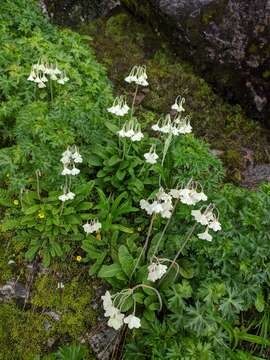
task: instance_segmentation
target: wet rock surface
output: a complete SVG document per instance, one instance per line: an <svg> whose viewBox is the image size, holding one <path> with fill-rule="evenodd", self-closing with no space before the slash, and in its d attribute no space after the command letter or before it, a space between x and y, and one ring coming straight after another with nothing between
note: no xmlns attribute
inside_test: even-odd
<svg viewBox="0 0 270 360"><path fill-rule="evenodd" d="M231 100L241 103L248 113L261 119L270 126L270 4L270 0L150 0L146 3L139 0L122 0L123 4L136 14L146 19L156 27L168 35L173 40L175 51L192 61L195 66L206 79L212 83Z"/></svg>

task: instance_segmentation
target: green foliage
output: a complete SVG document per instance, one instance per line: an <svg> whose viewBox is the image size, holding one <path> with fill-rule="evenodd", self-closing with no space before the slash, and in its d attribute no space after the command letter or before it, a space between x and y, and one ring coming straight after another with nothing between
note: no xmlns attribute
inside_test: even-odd
<svg viewBox="0 0 270 360"><path fill-rule="evenodd" d="M43 188L50 184L59 185L57 178L59 153L72 143L83 144L84 152L89 152L89 145L95 143L95 132L103 126L101 119L108 119L106 109L111 98L110 86L105 77L103 68L97 64L92 53L83 42L87 39L67 30L60 31L53 27L42 14L34 0L19 0L13 1L3 0L0 5L0 40L3 45L0 54L0 66L3 70L0 75L0 135L2 146L0 153L0 176L7 186L18 191L22 188L31 186L35 180L34 173L38 168L42 175L41 180ZM36 63L42 57L53 63L57 63L61 69L65 70L71 80L63 86L56 83L54 90L54 99L51 103L47 89L37 89L35 84L27 80L32 64ZM48 178L48 173L55 175Z"/></svg>

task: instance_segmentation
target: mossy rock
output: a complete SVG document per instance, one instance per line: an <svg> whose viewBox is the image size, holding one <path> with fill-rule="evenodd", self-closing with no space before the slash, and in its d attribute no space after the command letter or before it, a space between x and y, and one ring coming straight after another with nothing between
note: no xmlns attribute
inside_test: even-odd
<svg viewBox="0 0 270 360"><path fill-rule="evenodd" d="M139 94L143 99L138 107L137 114L140 121L149 123L149 119L158 119L162 113L167 113L176 96L180 94L186 98L186 111L192 115L192 124L195 135L204 139L210 143L212 149L221 150L224 163L227 170L228 179L236 181L235 173L242 171L245 166L245 162L243 158L243 149L252 149L254 161L258 163L269 162L270 148L267 137L267 133L260 123L247 117L240 106L230 104L217 95L212 87L196 73L190 64L179 59L176 55L174 50L162 36L148 25L123 10L108 19L99 19L89 25L84 25L81 31L94 37L91 43L95 47L99 61L106 65L109 76L115 87L115 94L123 94L132 95L133 89L124 82L124 78L128 73L132 66L136 64L146 64L150 86L144 93ZM238 154L231 160L227 153L231 151ZM230 79L225 75L221 80L226 84ZM150 112L149 117L146 112Z"/></svg>

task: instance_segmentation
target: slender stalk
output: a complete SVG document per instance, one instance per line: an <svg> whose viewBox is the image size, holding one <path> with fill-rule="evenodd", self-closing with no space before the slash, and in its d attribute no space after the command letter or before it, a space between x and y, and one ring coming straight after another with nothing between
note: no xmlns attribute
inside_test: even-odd
<svg viewBox="0 0 270 360"><path fill-rule="evenodd" d="M153 224L155 217L155 215L156 214L152 215L151 221L149 226L146 240L143 248L137 260L131 275L130 278L131 281L132 277L140 262L142 255L147 252L148 245L149 241L153 226Z"/></svg>
<svg viewBox="0 0 270 360"><path fill-rule="evenodd" d="M51 102L53 102L53 89L52 80L51 79L49 80L50 84L50 92Z"/></svg>
<svg viewBox="0 0 270 360"><path fill-rule="evenodd" d="M39 176L41 176L40 170L38 168L36 171L36 175L37 189L37 194L40 201L40 187L39 180Z"/></svg>
<svg viewBox="0 0 270 360"><path fill-rule="evenodd" d="M195 223L188 234L185 240L180 248L172 261L172 262L168 270L163 278L164 279L171 269L174 265L175 265L176 261L186 245L190 239L197 225L197 223Z"/></svg>
<svg viewBox="0 0 270 360"><path fill-rule="evenodd" d="M136 87L132 103L131 112L130 119L132 119L134 111L135 103L137 95L139 85L137 83Z"/></svg>
<svg viewBox="0 0 270 360"><path fill-rule="evenodd" d="M166 224L157 243L154 251L152 256L151 257L150 262L152 262L153 258L154 258L157 251L163 238L170 223L172 216L166 221L168 222ZM172 212L172 214L173 215L174 212L179 200L177 199L174 205Z"/></svg>

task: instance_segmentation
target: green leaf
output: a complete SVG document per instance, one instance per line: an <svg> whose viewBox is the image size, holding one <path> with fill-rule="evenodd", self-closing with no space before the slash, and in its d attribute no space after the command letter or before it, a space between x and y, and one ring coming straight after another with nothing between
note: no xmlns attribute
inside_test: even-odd
<svg viewBox="0 0 270 360"><path fill-rule="evenodd" d="M116 276L117 274L118 273L122 271L120 264L116 263L109 265L103 265L100 270L98 274L99 277L102 278L110 278Z"/></svg>
<svg viewBox="0 0 270 360"><path fill-rule="evenodd" d="M92 203L90 202L83 202L79 204L76 208L77 211L83 211L88 210L92 208Z"/></svg>
<svg viewBox="0 0 270 360"><path fill-rule="evenodd" d="M122 225L118 224L114 224L111 226L112 230L118 230L123 232L126 233L132 234L134 231L134 229L126 227Z"/></svg>
<svg viewBox="0 0 270 360"><path fill-rule="evenodd" d="M32 214L36 212L40 209L40 205L38 204L39 205L34 205L24 210L24 212L27 216L28 215Z"/></svg>
<svg viewBox="0 0 270 360"><path fill-rule="evenodd" d="M119 129L118 130L118 126L110 122L105 122L105 126L113 133L116 134Z"/></svg>
<svg viewBox="0 0 270 360"><path fill-rule="evenodd" d="M103 262L107 255L107 252L104 253L99 255L97 258L96 262L91 266L90 265L89 274L91 276L97 273L101 266Z"/></svg>
<svg viewBox="0 0 270 360"><path fill-rule="evenodd" d="M122 269L127 276L130 277L134 268L134 260L132 256L130 254L126 246L125 245L121 245L119 248L118 253L119 262L120 262Z"/></svg>

